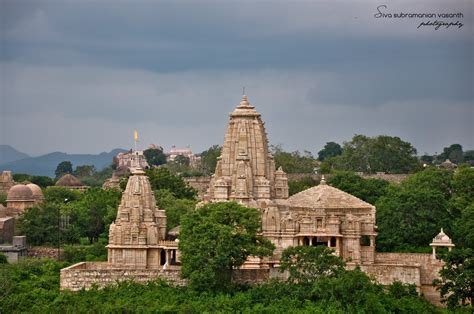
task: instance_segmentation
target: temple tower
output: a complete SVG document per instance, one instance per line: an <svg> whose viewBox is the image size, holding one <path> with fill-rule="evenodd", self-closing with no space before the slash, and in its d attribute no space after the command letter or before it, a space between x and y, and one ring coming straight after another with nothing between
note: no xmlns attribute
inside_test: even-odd
<svg viewBox="0 0 474 314"><path fill-rule="evenodd" d="M165 242L166 230L166 218L165 211L157 209L155 198L150 185L148 178L140 167L135 167L131 169L133 174L129 179L118 209L117 216L115 222L110 225L109 235L108 256L108 263L116 267L145 268L159 268L165 263L169 263L168 253L163 250L169 251ZM162 257L166 252L166 262Z"/></svg>
<svg viewBox="0 0 474 314"><path fill-rule="evenodd" d="M243 95L241 102L230 115L230 119L224 139L221 155L218 159L214 175L211 180L208 194L206 200L211 201L223 201L232 200L247 206L263 209L273 205L275 199L288 199L288 188L286 175L282 170L276 171L273 156L269 153L267 136L261 116L249 102L247 96Z"/></svg>

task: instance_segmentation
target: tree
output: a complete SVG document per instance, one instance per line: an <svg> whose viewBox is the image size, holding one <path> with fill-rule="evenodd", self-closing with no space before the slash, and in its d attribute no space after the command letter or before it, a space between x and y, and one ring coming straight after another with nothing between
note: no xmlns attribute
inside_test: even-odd
<svg viewBox="0 0 474 314"><path fill-rule="evenodd" d="M105 218L107 217L108 209L116 210L119 204L121 193L114 189L108 189L104 190L100 188L91 188L86 191L81 199L75 202L70 204L70 206L73 210L72 214L74 219L76 221L82 236L86 236L91 244L94 242L98 241L100 235L106 230L107 224ZM108 221L109 225L112 221Z"/></svg>
<svg viewBox="0 0 474 314"><path fill-rule="evenodd" d="M453 144L448 147L443 148L443 154L442 152L439 156L440 162L444 161L444 160L448 159L452 162L457 164L463 161L463 150L462 145L458 144Z"/></svg>
<svg viewBox="0 0 474 314"><path fill-rule="evenodd" d="M388 192L389 182L384 180L371 178L365 179L358 175L353 172L338 171L328 179L328 183L333 186L359 198L369 203L374 205L381 196L385 196Z"/></svg>
<svg viewBox="0 0 474 314"><path fill-rule="evenodd" d="M155 191L155 196L158 208L166 210L167 222L167 231L181 224L181 217L195 208L196 202L195 200L185 199L180 199L175 197L168 189L163 189Z"/></svg>
<svg viewBox="0 0 474 314"><path fill-rule="evenodd" d="M55 246L58 245L59 212L57 207L50 203L47 203L37 207L27 208L18 220L17 228L18 228L20 234L26 235L29 243L33 245L51 245Z"/></svg>
<svg viewBox="0 0 474 314"><path fill-rule="evenodd" d="M274 157L276 167L282 167L285 172L290 173L313 173L318 164L310 152L306 151L302 154L298 151L290 152L284 152L280 144L275 146L271 146L271 151Z"/></svg>
<svg viewBox="0 0 474 314"><path fill-rule="evenodd" d="M298 247L289 247L283 251L280 263L281 263L280 270L289 272L289 281L294 283L307 284L311 284L321 277L330 276L334 276L343 271L345 264L342 259L334 255L334 251L328 247L322 246L312 247L314 246L300 246Z"/></svg>
<svg viewBox="0 0 474 314"><path fill-rule="evenodd" d="M472 164L474 161L474 150L467 150L469 151L465 151L463 157L463 161L472 165Z"/></svg>
<svg viewBox="0 0 474 314"><path fill-rule="evenodd" d="M13 174L13 180L16 182L30 182L36 184L42 188L45 188L49 186L53 186L55 183L53 179L47 176L34 176L26 174L20 173L16 173L18 174Z"/></svg>
<svg viewBox="0 0 474 314"><path fill-rule="evenodd" d="M94 175L96 171L95 166L93 165L82 165L80 166L76 166L76 170L74 171L74 175L78 177L90 177Z"/></svg>
<svg viewBox="0 0 474 314"><path fill-rule="evenodd" d="M332 142L327 142L323 149L318 152L318 160L323 162L326 158L333 157L337 156L342 154L342 148L338 143Z"/></svg>
<svg viewBox="0 0 474 314"><path fill-rule="evenodd" d="M73 173L72 164L70 161L63 161L59 163L55 171L56 178L59 178L65 174L71 174Z"/></svg>
<svg viewBox="0 0 474 314"><path fill-rule="evenodd" d="M302 179L295 181L288 181L289 190L289 194L290 196L319 184L319 180L313 179L312 177L308 176L307 177L303 177Z"/></svg>
<svg viewBox="0 0 474 314"><path fill-rule="evenodd" d="M166 156L164 153L162 148L151 148L144 150L144 152L143 153L146 159L148 164L151 166L157 166L162 165L166 163Z"/></svg>
<svg viewBox="0 0 474 314"><path fill-rule="evenodd" d="M377 213L377 223L379 232L377 248L382 251L393 251L413 248L426 247L437 233L441 227L450 230L450 226L451 216L449 210L448 202L445 197L441 192L422 188L408 189L392 186L386 196L380 197L376 203Z"/></svg>
<svg viewBox="0 0 474 314"><path fill-rule="evenodd" d="M192 188L186 185L186 184L181 177L172 174L169 169L163 167L159 167L146 170L146 175L148 176L153 190L167 189L177 198L195 199L196 195L196 191Z"/></svg>
<svg viewBox="0 0 474 314"><path fill-rule="evenodd" d="M3 193L0 193L0 204L4 206L8 205L7 204L6 200L7 198L7 194Z"/></svg>
<svg viewBox="0 0 474 314"><path fill-rule="evenodd" d="M189 279L191 288L198 291L216 291L228 289L231 283L232 270L242 265L249 256L270 256L274 249L273 243L258 234L260 227L260 213L258 209L244 207L234 202L209 203L188 213L182 218L179 248L181 253L182 269L182 276Z"/></svg>
<svg viewBox="0 0 474 314"><path fill-rule="evenodd" d="M362 135L355 135L350 142L345 142L342 155L334 157L333 163L335 168L341 170L348 170L367 173L383 172L390 173L412 173L421 170L421 165L416 156L416 149L410 143L402 141L399 137L384 136L383 135L372 138Z"/></svg>
<svg viewBox="0 0 474 314"><path fill-rule="evenodd" d="M441 280L434 280L434 284L438 285L441 297L443 302L447 303L448 307L452 310L461 306L463 307L474 304L474 250L470 249L455 249L442 258L445 263L440 272Z"/></svg>
<svg viewBox="0 0 474 314"><path fill-rule="evenodd" d="M213 145L208 149L204 151L200 154L201 160L201 166L204 173L210 174L214 173L217 163L217 158L221 155L222 147L218 145Z"/></svg>

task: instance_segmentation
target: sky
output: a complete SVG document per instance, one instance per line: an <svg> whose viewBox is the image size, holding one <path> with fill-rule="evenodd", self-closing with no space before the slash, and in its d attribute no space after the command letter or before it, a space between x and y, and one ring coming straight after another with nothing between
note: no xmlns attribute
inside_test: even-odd
<svg viewBox="0 0 474 314"><path fill-rule="evenodd" d="M413 144L419 154L441 152L444 147L454 143L461 143L465 150L474 148L474 34L472 1L289 1L142 1L0 0L0 144L7 144L33 156L56 151L72 153L97 153L117 148L133 148L133 130L138 129L141 149L154 142L167 150L173 145L180 147L188 145L197 153L215 144L222 144L229 114L240 101L243 87L251 102L262 115L271 144L282 144L285 151L308 150L316 154L328 141L347 142L356 134L397 136ZM419 26L421 22L436 21L457 24L447 27ZM446 17L416 16L394 17L400 14L461 14Z"/></svg>

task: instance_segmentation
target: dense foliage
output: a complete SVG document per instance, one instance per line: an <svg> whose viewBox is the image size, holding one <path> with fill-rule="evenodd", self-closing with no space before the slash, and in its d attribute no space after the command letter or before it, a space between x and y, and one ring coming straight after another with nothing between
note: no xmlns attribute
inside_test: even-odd
<svg viewBox="0 0 474 314"><path fill-rule="evenodd" d="M333 186L359 198L371 204L375 205L376 201L382 196L386 195L388 192L389 182L384 180L376 179L368 178L370 179L365 179L353 172L337 171L328 179L328 183Z"/></svg>
<svg viewBox="0 0 474 314"><path fill-rule="evenodd" d="M318 152L318 159L319 161L323 161L328 158L335 157L341 155L343 151L341 146L337 143L333 142L327 142L324 147L323 149Z"/></svg>
<svg viewBox="0 0 474 314"><path fill-rule="evenodd" d="M73 172L72 163L69 161L63 161L58 164L56 169L55 172L56 179L60 178L61 177L66 174L72 174Z"/></svg>
<svg viewBox="0 0 474 314"><path fill-rule="evenodd" d="M182 276L189 279L190 287L197 291L219 291L228 290L231 284L231 274L233 269L243 264L248 256L269 256L273 251L274 247L272 243L258 234L260 226L260 212L256 209L244 207L234 202L224 202L207 204L187 213L182 219L179 247L181 253L182 269Z"/></svg>
<svg viewBox="0 0 474 314"><path fill-rule="evenodd" d="M53 313L57 312L74 313L89 313L120 312L124 313L145 312L174 313L345 313L439 313L440 311L429 304L417 294L414 287L395 283L386 289L374 283L369 277L359 270L342 272L336 276L321 278L309 286L275 281L251 287L235 287L229 292L198 292L188 287L173 287L161 281L151 282L145 285L127 282L101 289L75 292L59 291L59 270L68 264L47 260L34 260L28 259L16 264L0 265L0 312Z"/></svg>
<svg viewBox="0 0 474 314"><path fill-rule="evenodd" d="M45 187L51 186L55 184L55 181L51 178L47 176L37 176L20 173L15 173L17 174L13 174L13 179L14 181L19 183L24 182L30 182L36 184L42 188L47 188Z"/></svg>
<svg viewBox="0 0 474 314"><path fill-rule="evenodd" d="M445 264L440 272L441 279L433 282L440 286L440 292L442 297L442 301L446 303L449 308L453 309L461 307L466 308L470 305L474 304L474 249L456 249L448 253L443 258Z"/></svg>
<svg viewBox="0 0 474 314"><path fill-rule="evenodd" d="M382 135L371 138L363 135L355 135L350 142L344 142L342 155L326 159L321 168L326 169L347 170L368 173L382 172L391 173L412 173L421 170L421 164L416 156L416 149L409 143L401 140L401 138Z"/></svg>
<svg viewBox="0 0 474 314"><path fill-rule="evenodd" d="M150 166L157 166L162 165L166 163L166 156L161 147L159 148L150 148L143 151L143 153L147 162Z"/></svg>
<svg viewBox="0 0 474 314"><path fill-rule="evenodd" d="M167 189L171 193L177 198L183 199L195 199L196 195L196 191L185 183L182 178L178 176L171 173L170 170L164 167L159 167L146 170L146 174L149 178L152 189L155 190Z"/></svg>
<svg viewBox="0 0 474 314"><path fill-rule="evenodd" d="M213 145L208 149L204 151L200 154L201 160L201 169L204 174L209 175L213 173L214 173L216 166L217 162L217 158L221 155L222 147L218 145Z"/></svg>
<svg viewBox="0 0 474 314"><path fill-rule="evenodd" d="M41 205L27 209L20 218L17 226L18 232L27 236L29 243L36 245L49 245L56 246L60 243L79 243L81 237L85 237L89 239L90 243L98 241L100 236L107 238L108 226L115 218L116 212L120 198L120 192L113 190L103 190L99 188L91 188L84 192L80 192L60 187L50 187L44 190L45 201Z"/></svg>
<svg viewBox="0 0 474 314"><path fill-rule="evenodd" d="M300 192L317 185L319 184L319 180L313 178L309 176L305 176L307 177L304 177L299 180L294 180L288 181L289 193L290 196Z"/></svg>
<svg viewBox="0 0 474 314"><path fill-rule="evenodd" d="M155 191L155 196L158 207L166 211L167 221L167 231L181 224L181 218L187 213L191 211L195 208L197 201L190 199L183 199L177 198L167 189L163 189Z"/></svg>
<svg viewBox="0 0 474 314"><path fill-rule="evenodd" d="M328 247L322 246L312 247L314 246L300 246L296 247L289 247L282 252L280 271L288 271L289 275L288 280L293 283L306 284L311 284L323 277L329 277L336 276L344 271L345 264L340 257L334 255L334 251Z"/></svg>
<svg viewBox="0 0 474 314"><path fill-rule="evenodd" d="M309 151L305 151L302 155L299 151L289 152L284 151L281 145L278 145L269 147L274 158L275 164L277 168L281 167L287 173L313 173L318 164L316 160Z"/></svg>

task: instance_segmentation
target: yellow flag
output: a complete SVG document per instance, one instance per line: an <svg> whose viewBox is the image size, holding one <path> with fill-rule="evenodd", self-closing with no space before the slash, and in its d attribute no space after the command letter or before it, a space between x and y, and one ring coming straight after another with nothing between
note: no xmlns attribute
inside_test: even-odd
<svg viewBox="0 0 474 314"><path fill-rule="evenodd" d="M134 141L137 142L138 140L138 134L137 130L134 130Z"/></svg>

